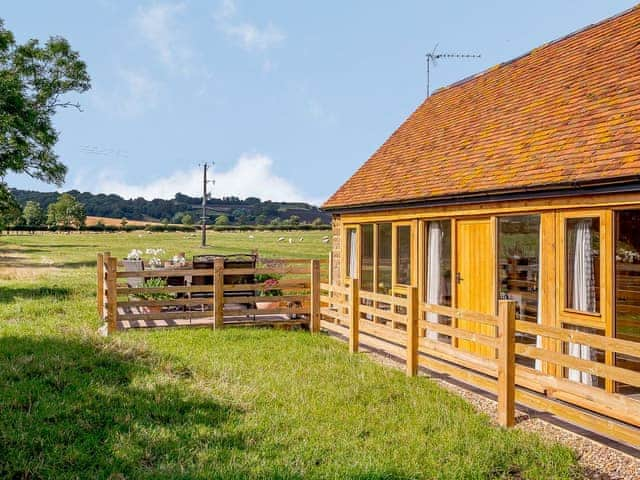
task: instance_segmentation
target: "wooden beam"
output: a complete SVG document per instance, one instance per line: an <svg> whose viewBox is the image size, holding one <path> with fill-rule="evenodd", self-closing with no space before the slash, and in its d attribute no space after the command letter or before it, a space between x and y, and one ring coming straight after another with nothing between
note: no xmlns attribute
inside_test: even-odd
<svg viewBox="0 0 640 480"><path fill-rule="evenodd" d="M515 423L515 305L515 301L503 300L499 302L499 343L500 343L498 363L498 422L501 426L508 427L512 427Z"/></svg>
<svg viewBox="0 0 640 480"><path fill-rule="evenodd" d="M224 259L219 257L214 259L214 283L213 287L214 301L214 328L216 329L223 328L224 324L224 276L225 272L224 265Z"/></svg>
<svg viewBox="0 0 640 480"><path fill-rule="evenodd" d="M409 376L413 376L417 375L418 367L418 345L419 323L418 290L415 286L408 289L407 294L407 298L409 305L407 309L407 318L406 322L407 330L407 343L406 366L406 374Z"/></svg>
<svg viewBox="0 0 640 480"><path fill-rule="evenodd" d="M350 322L349 335L349 349L352 354L358 352L359 344L359 320L360 316L359 309L360 305L359 294L359 279L355 278L351 280L349 298L349 306L350 304L349 312Z"/></svg>

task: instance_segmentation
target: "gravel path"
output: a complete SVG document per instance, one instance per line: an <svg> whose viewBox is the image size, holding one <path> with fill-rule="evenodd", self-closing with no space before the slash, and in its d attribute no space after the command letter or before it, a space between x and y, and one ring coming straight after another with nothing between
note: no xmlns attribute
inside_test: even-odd
<svg viewBox="0 0 640 480"><path fill-rule="evenodd" d="M640 457L635 457L621 451L588 438L575 432L568 430L519 410L516 412L517 424L516 428L536 432L545 440L558 442L566 445L573 449L578 455L580 464L583 470L584 478L594 480L640 480ZM471 390L437 377L429 377L444 388L464 398L480 412L488 414L495 421L497 413L497 403L493 400ZM371 350L361 346L361 351L380 363L395 368L404 369L404 362L392 356L376 350ZM429 376L421 371L421 375Z"/></svg>

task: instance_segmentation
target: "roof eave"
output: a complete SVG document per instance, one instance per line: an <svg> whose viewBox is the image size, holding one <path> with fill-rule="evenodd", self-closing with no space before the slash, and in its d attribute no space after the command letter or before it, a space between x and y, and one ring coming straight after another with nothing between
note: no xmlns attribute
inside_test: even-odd
<svg viewBox="0 0 640 480"><path fill-rule="evenodd" d="M321 210L335 214L379 211L457 205L480 204L521 200L569 197L589 194L626 193L640 192L640 175L634 175L625 177L613 178L604 180L600 179L589 181L572 181L551 185L533 186L516 189L497 190L412 199L408 199L362 204L326 206L321 207Z"/></svg>

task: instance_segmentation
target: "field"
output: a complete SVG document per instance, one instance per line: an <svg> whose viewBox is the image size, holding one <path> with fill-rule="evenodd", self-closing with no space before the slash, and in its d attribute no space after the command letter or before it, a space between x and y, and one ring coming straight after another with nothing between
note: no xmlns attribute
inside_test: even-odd
<svg viewBox="0 0 640 480"><path fill-rule="evenodd" d="M95 253L107 249L120 258L133 248L164 248L169 256L183 250L188 256L200 252L199 237L186 234L133 232L108 234L51 234L0 237L0 478L244 478L467 479L512 478L541 479L580 478L574 453L564 447L544 443L536 436L520 431L494 428L487 417L424 377L407 378L402 372L377 364L362 354L351 356L344 345L324 335L311 336L308 332L259 329L133 331L102 339L96 333L99 323L95 310ZM326 258L329 247L321 240L328 232L222 233L209 233L210 252L243 253L257 247L265 256Z"/></svg>
<svg viewBox="0 0 640 480"><path fill-rule="evenodd" d="M101 221L103 225L114 226L121 226L121 219L106 217L91 216L87 216L86 221L86 225L90 226L95 225L100 221ZM134 226L157 225L161 224L158 222L149 221L131 220L127 220L127 224Z"/></svg>

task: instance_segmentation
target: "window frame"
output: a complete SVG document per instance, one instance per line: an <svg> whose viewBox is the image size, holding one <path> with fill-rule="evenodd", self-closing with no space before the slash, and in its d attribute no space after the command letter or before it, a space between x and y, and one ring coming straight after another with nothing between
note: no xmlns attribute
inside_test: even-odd
<svg viewBox="0 0 640 480"><path fill-rule="evenodd" d="M417 260L416 256L415 225L415 221L392 222L392 291L400 290L403 291L413 285L415 285L416 271L415 265ZM399 255L398 229L402 227L409 228L409 284L401 283L398 280L398 269L399 263L398 259Z"/></svg>
<svg viewBox="0 0 640 480"><path fill-rule="evenodd" d="M557 317L558 325L566 324L606 330L608 335L610 328L605 328L611 321L611 299L612 275L613 271L609 272L613 262L609 257L611 252L612 218L612 211L599 209L562 210L557 213L556 235L557 239L557 246L556 265L558 277L558 287L556 291ZM599 222L599 235L600 239L599 258L599 270L600 274L599 283L599 312L584 312L576 310L567 306L567 251L566 247L567 231L567 219L597 218Z"/></svg>

